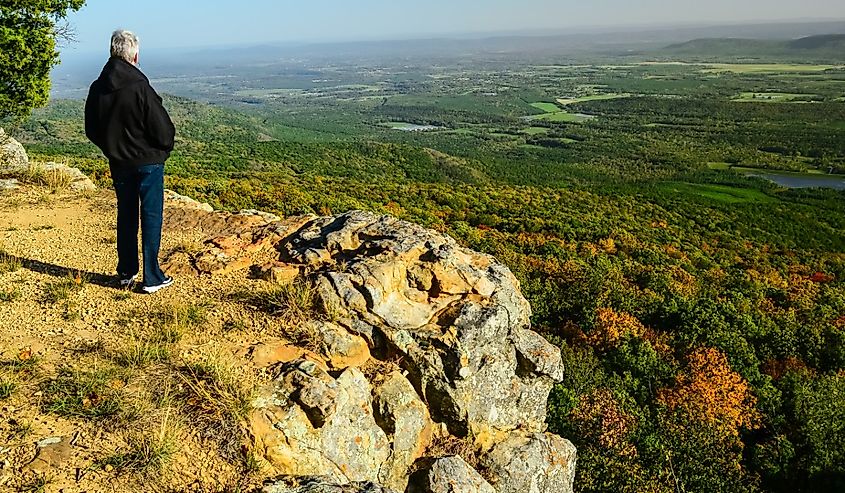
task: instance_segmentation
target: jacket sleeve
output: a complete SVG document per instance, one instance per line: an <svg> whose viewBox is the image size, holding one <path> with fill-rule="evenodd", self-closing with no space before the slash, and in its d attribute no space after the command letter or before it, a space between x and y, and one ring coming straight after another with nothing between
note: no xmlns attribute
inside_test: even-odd
<svg viewBox="0 0 845 493"><path fill-rule="evenodd" d="M94 92L92 88L85 103L84 117L85 131L86 137L93 143L99 147L101 147L99 141L99 128L97 102L95 97L92 97Z"/></svg>
<svg viewBox="0 0 845 493"><path fill-rule="evenodd" d="M145 110L146 119L145 124L145 130L147 137L152 145L157 148L169 152L173 150L175 137L175 127L172 121L162 103L162 98L149 85L145 85L146 94L144 99L146 107Z"/></svg>

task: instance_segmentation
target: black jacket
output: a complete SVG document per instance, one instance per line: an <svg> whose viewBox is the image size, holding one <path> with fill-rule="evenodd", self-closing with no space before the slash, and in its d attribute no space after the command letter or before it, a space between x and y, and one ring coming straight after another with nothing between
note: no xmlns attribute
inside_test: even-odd
<svg viewBox="0 0 845 493"><path fill-rule="evenodd" d="M91 86L85 108L85 128L87 137L102 150L112 166L134 166L165 163L174 147L175 128L159 96L150 85L149 80L138 68L120 58L112 57L105 66L100 76Z"/></svg>

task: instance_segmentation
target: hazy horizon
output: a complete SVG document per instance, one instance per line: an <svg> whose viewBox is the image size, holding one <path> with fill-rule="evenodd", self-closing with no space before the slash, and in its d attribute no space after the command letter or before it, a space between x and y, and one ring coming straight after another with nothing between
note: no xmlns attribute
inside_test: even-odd
<svg viewBox="0 0 845 493"><path fill-rule="evenodd" d="M817 0L803 3L753 0L741 4L725 0L705 2L649 0L633 5L621 0L609 0L599 5L557 0L527 0L517 3L510 0L468 0L456 5L443 0L404 4L382 0L362 0L356 3L328 0L316 5L285 5L268 0L248 0L240 2L237 10L219 0L205 2L201 11L191 4L150 0L140 9L131 10L122 2L91 1L68 19L77 34L77 42L65 48L65 52L87 53L107 49L110 32L119 27L134 30L141 38L143 47L152 49L202 47L294 42L300 43L379 40L514 32L560 32L607 28L641 28L720 24L821 21L845 20L845 4L838 0Z"/></svg>

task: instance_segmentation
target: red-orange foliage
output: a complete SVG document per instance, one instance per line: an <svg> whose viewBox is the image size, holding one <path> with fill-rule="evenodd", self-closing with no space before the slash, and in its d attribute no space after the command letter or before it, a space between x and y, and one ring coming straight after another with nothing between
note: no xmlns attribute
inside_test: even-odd
<svg viewBox="0 0 845 493"><path fill-rule="evenodd" d="M764 363L762 367L762 372L776 380L781 379L786 373L792 371L805 372L809 371L808 365L796 357L789 357L788 358L777 360L770 360Z"/></svg>
<svg viewBox="0 0 845 493"><path fill-rule="evenodd" d="M827 283L831 282L836 278L832 275L826 274L822 272L816 272L811 276L809 277L810 281L817 283Z"/></svg>
<svg viewBox="0 0 845 493"><path fill-rule="evenodd" d="M657 401L671 410L681 410L691 419L705 423L728 436L738 436L740 428L753 428L758 420L758 414L755 408L756 399L750 392L748 383L737 373L732 370L724 354L713 348L699 348L689 355L687 371L677 376L673 387L663 389L658 392Z"/></svg>
<svg viewBox="0 0 845 493"><path fill-rule="evenodd" d="M597 310L597 317L595 325L589 333L586 341L589 345L602 350L606 350L618 346L622 338L626 336L631 336L640 337L645 333L646 329L635 317L627 313L621 312L617 312L610 308L602 308Z"/></svg>
<svg viewBox="0 0 845 493"><path fill-rule="evenodd" d="M625 412L617 402L610 390L606 389L597 389L582 398L579 404L572 412L570 417L578 427L581 437L599 445L602 450L612 450L621 455L631 456L636 455L636 448L627 440L636 423L634 417Z"/></svg>

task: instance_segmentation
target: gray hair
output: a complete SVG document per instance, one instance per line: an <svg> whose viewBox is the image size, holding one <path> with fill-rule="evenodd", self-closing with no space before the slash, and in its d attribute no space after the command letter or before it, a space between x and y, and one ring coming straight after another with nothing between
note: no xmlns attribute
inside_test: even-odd
<svg viewBox="0 0 845 493"><path fill-rule="evenodd" d="M119 29L114 31L111 38L111 56L120 58L130 63L134 63L135 58L139 51L139 38L133 33L126 30Z"/></svg>

